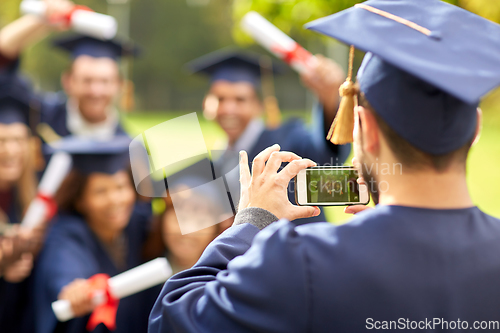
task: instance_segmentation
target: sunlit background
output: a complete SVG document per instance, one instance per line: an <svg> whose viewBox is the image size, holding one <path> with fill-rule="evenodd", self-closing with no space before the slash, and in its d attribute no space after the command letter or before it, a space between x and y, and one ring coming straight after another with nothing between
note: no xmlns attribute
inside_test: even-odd
<svg viewBox="0 0 500 333"><path fill-rule="evenodd" d="M185 63L204 54L228 46L235 45L266 53L238 28L239 19L251 9L260 13L312 52L325 54L346 67L348 49L343 45L302 28L304 23L349 7L360 1L347 0L185 0L81 0L75 3L86 5L99 12L107 13L116 17L120 24L119 35L121 39L132 39L142 48L140 58L122 62L122 74L134 84L128 94L134 97L134 107L122 115L127 129L133 136L163 121L194 111L198 111L208 148L213 148L223 137L223 133L216 124L203 118L202 101L208 85L206 78L190 75L184 67ZM473 199L477 205L487 213L500 217L500 176L497 170L500 164L500 94L497 90L483 101L484 125L481 140L472 150L468 166L468 180ZM23 72L31 78L39 90L50 91L60 91L60 74L69 66L69 60L65 54L51 48L52 36L32 48L23 55ZM297 116L307 119L314 99L301 85L296 73L290 70L275 80L277 97L285 117ZM500 22L500 0L454 0L448 1L496 22ZM0 27L19 17L19 0L3 0L0 9ZM328 211L330 220L339 223L347 219L341 208L332 208ZM363 54L356 54L356 63L361 61Z"/></svg>

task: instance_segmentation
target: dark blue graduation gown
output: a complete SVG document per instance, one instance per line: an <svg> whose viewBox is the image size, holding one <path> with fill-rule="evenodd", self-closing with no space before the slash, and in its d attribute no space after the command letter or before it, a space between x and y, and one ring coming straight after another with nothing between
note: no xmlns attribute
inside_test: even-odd
<svg viewBox="0 0 500 333"><path fill-rule="evenodd" d="M112 277L121 272L113 262L101 243L80 215L60 215L51 229L44 248L40 256L35 276L35 316L37 333L64 332L70 333L84 332L89 316L74 319L64 323L59 323L51 310L51 303L56 300L61 289L77 278L88 278L98 273L105 273ZM144 292L120 300L117 316L117 333L128 332L146 332L148 313L152 306L154 297L158 294L160 288L152 288ZM145 241L149 222L134 212L129 224L125 231L128 241L128 252L126 258L126 271L142 263L141 254L142 247ZM101 323L94 332L109 332Z"/></svg>
<svg viewBox="0 0 500 333"><path fill-rule="evenodd" d="M31 300L33 285L33 277L31 275L19 283L11 283L6 281L0 277L0 332L5 333L31 333L34 329L33 321L25 319L33 316L34 310ZM16 191L12 191L12 200L9 208L6 212L10 223L20 223L22 214L19 203L17 198Z"/></svg>
<svg viewBox="0 0 500 333"><path fill-rule="evenodd" d="M194 267L170 278L165 285L150 317L150 332L361 332L373 324L368 318L378 321L397 321L401 318L417 321L436 318L448 321L466 320L471 330L474 321L500 320L500 220L484 214L477 208L450 210L438 210L393 206L380 206L375 209L358 214L350 223L337 227L327 223L317 223L295 226L284 219L260 231L254 226L247 223L232 227L212 242ZM441 331L441 325L434 330Z"/></svg>

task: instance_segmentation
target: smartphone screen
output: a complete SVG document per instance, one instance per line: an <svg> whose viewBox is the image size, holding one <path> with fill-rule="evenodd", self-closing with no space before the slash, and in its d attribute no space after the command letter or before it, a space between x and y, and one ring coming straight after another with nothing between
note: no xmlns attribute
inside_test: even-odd
<svg viewBox="0 0 500 333"><path fill-rule="evenodd" d="M341 168L337 167L319 167L315 168L311 168L301 171L297 178L297 203L301 205L339 205L362 204L367 204L369 200L368 192L365 185L358 185L357 180L358 176L357 171L353 168L345 167Z"/></svg>

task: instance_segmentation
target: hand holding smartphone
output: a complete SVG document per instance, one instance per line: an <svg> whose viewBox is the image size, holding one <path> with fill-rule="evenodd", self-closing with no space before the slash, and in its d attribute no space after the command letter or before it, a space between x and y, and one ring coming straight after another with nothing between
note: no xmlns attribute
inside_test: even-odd
<svg viewBox="0 0 500 333"><path fill-rule="evenodd" d="M295 197L297 205L306 206L337 206L360 205L365 205L369 203L369 193L366 184L358 184L357 180L358 178L357 170L353 167L340 167L332 166L330 167L313 167L300 171L295 178Z"/></svg>

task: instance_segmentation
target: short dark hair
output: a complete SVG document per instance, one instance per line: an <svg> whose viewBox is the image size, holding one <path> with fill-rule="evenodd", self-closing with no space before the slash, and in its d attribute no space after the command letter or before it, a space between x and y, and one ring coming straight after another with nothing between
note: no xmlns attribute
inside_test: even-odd
<svg viewBox="0 0 500 333"><path fill-rule="evenodd" d="M59 189L55 194L54 199L57 204L59 211L66 213L80 213L77 208L77 202L82 196L87 185L90 176L83 173L76 169L72 169L66 177L62 183ZM123 171L126 171L132 185L132 187L134 183L131 168L127 168Z"/></svg>
<svg viewBox="0 0 500 333"><path fill-rule="evenodd" d="M474 139L474 136L464 145L456 150L449 153L438 155L426 153L413 145L403 138L388 125L370 104L362 92L358 94L358 104L369 110L373 115L383 135L388 142L389 146L399 161L404 166L411 169L417 170L430 167L439 172L445 171L454 163L462 163L465 170L465 164Z"/></svg>

